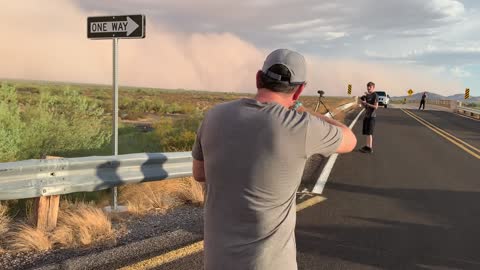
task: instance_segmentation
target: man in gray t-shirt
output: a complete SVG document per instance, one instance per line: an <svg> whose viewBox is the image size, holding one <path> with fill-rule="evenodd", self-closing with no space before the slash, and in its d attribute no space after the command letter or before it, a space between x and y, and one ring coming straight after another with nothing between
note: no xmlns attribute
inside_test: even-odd
<svg viewBox="0 0 480 270"><path fill-rule="evenodd" d="M266 59L263 68L257 74L257 84L258 92L255 99L243 99L218 105L211 109L206 115L198 131L192 154L194 159L193 174L197 181L206 181L207 190L204 221L205 270L237 269L242 270L256 269L267 270L297 269L295 239L294 232L296 220L296 194L307 158L315 153L328 156L335 152L342 153L350 152L355 146L357 140L349 128L342 124L322 116L309 113L296 101L305 87L306 69L305 60L301 54L285 49L273 51Z"/></svg>

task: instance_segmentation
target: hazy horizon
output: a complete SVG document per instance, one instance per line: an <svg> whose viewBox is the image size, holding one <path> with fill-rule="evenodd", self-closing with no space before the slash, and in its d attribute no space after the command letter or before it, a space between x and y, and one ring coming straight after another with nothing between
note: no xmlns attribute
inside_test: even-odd
<svg viewBox="0 0 480 270"><path fill-rule="evenodd" d="M463 37L459 47L444 47L447 36L438 33L447 29L457 32L460 24L476 25L474 1L432 0L421 6L414 1L407 1L396 6L392 3L375 3L369 0L360 1L367 6L383 8L385 13L375 15L372 21L385 23L393 13L392 8L405 9L416 7L419 13L411 20L391 22L390 27L356 19L366 14L373 15L361 5L341 1L318 4L310 12L307 4L298 7L306 15L300 20L287 12L294 5L291 1L281 0L282 5L265 2L247 1L230 5L249 12L231 12L233 7L210 0L201 5L192 1L179 3L169 0L160 2L145 0L140 3L124 0L112 4L106 1L53 0L45 3L33 2L27 6L19 2L6 2L0 11L0 29L8 39L0 45L0 56L5 64L0 66L0 77L33 80L76 82L110 85L112 78L112 40L87 40L85 21L89 16L144 13L147 19L146 38L135 40L119 40L120 84L140 87L250 93L255 92L255 73L261 66L265 57L271 50L281 47L297 50L305 55L308 63L308 85L305 94L314 95L319 88L333 96L346 95L347 84L353 84L353 95L363 94L367 81L375 81L378 90L387 90L393 95L404 95L411 87L415 92L432 91L446 96L461 93L469 86L472 96L480 96L475 77L476 67L471 58L480 55L480 47ZM279 16L264 16L263 11L273 8ZM392 28L400 34L391 37ZM395 16L392 20L400 20L401 16Z"/></svg>
<svg viewBox="0 0 480 270"><path fill-rule="evenodd" d="M34 80L27 79L9 78L0 78L0 81L14 82L27 83L38 83L66 85L79 85L92 86L106 88L113 88L112 84L87 83L71 81L56 81ZM148 90L179 91L195 91L199 92L220 93L224 93L228 94L232 93L237 94L255 94L252 92L243 92L221 91L217 91L205 89L172 88L162 88L145 86L127 85L119 85L119 88L139 88ZM448 95L443 95L438 93L434 91L426 91L430 94L435 94L440 95L446 97L451 97L457 95L464 95L463 92L456 93ZM330 93L325 93L324 96L329 97L342 97L347 96L344 92L339 95L330 95ZM307 92L301 95L304 96L311 96L318 97L318 92ZM402 94L398 95L390 95L393 97L401 97L408 96L408 94ZM424 92L416 92L412 95L417 95L423 93ZM469 97L480 98L480 96L471 95ZM376 89L376 91L385 91L382 89Z"/></svg>

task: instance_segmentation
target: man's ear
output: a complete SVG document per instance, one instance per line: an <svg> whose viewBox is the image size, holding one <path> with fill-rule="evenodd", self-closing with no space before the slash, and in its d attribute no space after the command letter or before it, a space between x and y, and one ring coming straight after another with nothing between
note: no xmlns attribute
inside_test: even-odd
<svg viewBox="0 0 480 270"><path fill-rule="evenodd" d="M259 89L263 88L261 77L263 73L261 70L259 70L256 75L256 83L257 89Z"/></svg>
<svg viewBox="0 0 480 270"><path fill-rule="evenodd" d="M293 100L295 101L298 100L298 99L303 91L305 87L305 84L301 84L303 85L300 85L296 91L294 93L292 99Z"/></svg>

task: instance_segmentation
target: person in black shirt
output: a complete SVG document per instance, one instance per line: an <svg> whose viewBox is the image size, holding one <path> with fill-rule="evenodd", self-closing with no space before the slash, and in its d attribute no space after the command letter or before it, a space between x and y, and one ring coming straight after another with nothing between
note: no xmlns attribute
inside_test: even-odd
<svg viewBox="0 0 480 270"><path fill-rule="evenodd" d="M425 110L425 105L427 96L427 92L424 92L422 96L419 108L419 111L422 107L423 105L423 110Z"/></svg>
<svg viewBox="0 0 480 270"><path fill-rule="evenodd" d="M368 153L373 153L373 135L375 126L376 112L378 108L378 96L375 91L375 85L372 81L367 84L367 89L368 91L365 96L362 97L362 104L365 108L366 112L363 121L363 129L362 133L367 136L366 139L366 146L360 149L361 152Z"/></svg>

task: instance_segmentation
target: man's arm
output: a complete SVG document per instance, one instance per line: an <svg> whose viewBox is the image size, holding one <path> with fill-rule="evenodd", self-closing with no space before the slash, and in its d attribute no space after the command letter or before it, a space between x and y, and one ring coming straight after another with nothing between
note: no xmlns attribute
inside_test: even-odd
<svg viewBox="0 0 480 270"><path fill-rule="evenodd" d="M345 153L351 152L355 147L357 143L357 140L355 135L352 131L352 130L342 123L331 118L329 118L319 113L307 110L304 106L302 106L296 111L302 112L306 112L311 114L332 125L339 127L342 131L343 137L342 135L342 140L336 152L340 154Z"/></svg>
<svg viewBox="0 0 480 270"><path fill-rule="evenodd" d="M204 166L204 161L193 159L193 169L192 167L193 175L194 179L199 182L206 182Z"/></svg>

